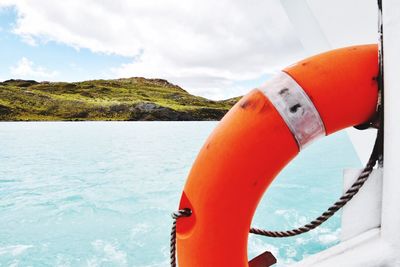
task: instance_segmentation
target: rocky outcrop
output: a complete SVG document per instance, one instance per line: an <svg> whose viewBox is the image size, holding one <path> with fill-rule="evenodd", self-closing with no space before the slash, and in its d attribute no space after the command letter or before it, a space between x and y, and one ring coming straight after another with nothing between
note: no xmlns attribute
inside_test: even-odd
<svg viewBox="0 0 400 267"><path fill-rule="evenodd" d="M130 111L131 111L129 120L147 121L149 120L153 121L157 120L162 121L187 121L194 120L190 113L178 111L152 103L139 103L132 107Z"/></svg>

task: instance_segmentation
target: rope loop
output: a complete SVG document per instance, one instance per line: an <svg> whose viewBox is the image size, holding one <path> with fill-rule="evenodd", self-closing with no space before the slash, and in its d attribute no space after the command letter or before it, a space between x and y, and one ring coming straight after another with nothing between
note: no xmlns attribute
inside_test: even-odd
<svg viewBox="0 0 400 267"><path fill-rule="evenodd" d="M171 216L173 220L173 222L171 230L170 243L170 266L172 267L176 267L176 227L177 219L184 217L188 217L192 215L192 210L188 208L184 208L176 211L171 214Z"/></svg>
<svg viewBox="0 0 400 267"><path fill-rule="evenodd" d="M172 213L171 216L172 218L176 220L177 219L181 217L189 217L192 213L191 209L187 208L183 208L185 209L178 210Z"/></svg>

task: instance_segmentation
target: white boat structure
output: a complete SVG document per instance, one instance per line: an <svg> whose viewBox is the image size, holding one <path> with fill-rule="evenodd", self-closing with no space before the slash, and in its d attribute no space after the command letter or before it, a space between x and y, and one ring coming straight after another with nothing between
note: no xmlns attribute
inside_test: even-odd
<svg viewBox="0 0 400 267"><path fill-rule="evenodd" d="M341 242L337 245L307 258L291 266L296 267L308 267L312 266L325 267L331 266L354 267L358 266L369 267L384 267L400 266L400 163L399 159L400 143L400 81L400 0L382 0L383 45L384 57L384 168L375 170L369 179L357 195L343 208L341 231ZM378 5L376 0L338 0L332 1L310 0L281 0L282 4L286 11L303 45L310 55L337 47L365 43L373 43L378 41ZM360 131L352 129L347 131L361 160L365 164L371 151L376 132L375 130ZM348 188L357 177L359 170L344 170L344 190ZM320 15L315 11L323 5L335 13L335 17L325 17ZM362 16L358 16L359 20L355 21L351 14L362 12L367 12ZM336 25L332 28L332 19ZM338 30L342 33L338 38Z"/></svg>

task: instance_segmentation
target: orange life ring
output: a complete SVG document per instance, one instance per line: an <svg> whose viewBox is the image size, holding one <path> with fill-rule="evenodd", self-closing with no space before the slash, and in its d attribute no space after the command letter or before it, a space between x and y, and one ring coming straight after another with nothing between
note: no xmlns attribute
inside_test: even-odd
<svg viewBox="0 0 400 267"><path fill-rule="evenodd" d="M301 149L319 136L327 135L344 128L360 124L369 120L375 112L378 94L377 78L378 74L378 56L377 45L362 45L339 49L308 58L284 69L282 73L260 88L255 89L245 96L227 113L207 140L196 159L188 177L180 203L180 209L187 208L192 209L192 216L178 219L177 226L177 246L178 262L180 267L248 267L247 246L248 234L256 207L266 189L277 175L297 154Z"/></svg>

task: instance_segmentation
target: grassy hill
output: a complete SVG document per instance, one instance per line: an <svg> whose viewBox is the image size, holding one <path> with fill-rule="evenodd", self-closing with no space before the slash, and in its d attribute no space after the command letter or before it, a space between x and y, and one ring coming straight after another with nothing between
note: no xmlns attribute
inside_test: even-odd
<svg viewBox="0 0 400 267"><path fill-rule="evenodd" d="M192 95L178 86L172 84L165 80L159 79L148 79L137 77L132 78L109 80L96 80L70 83L60 82L38 82L30 80L8 80L0 83L0 121L41 121L64 120L219 120L238 99L234 98L222 101L214 101Z"/></svg>

